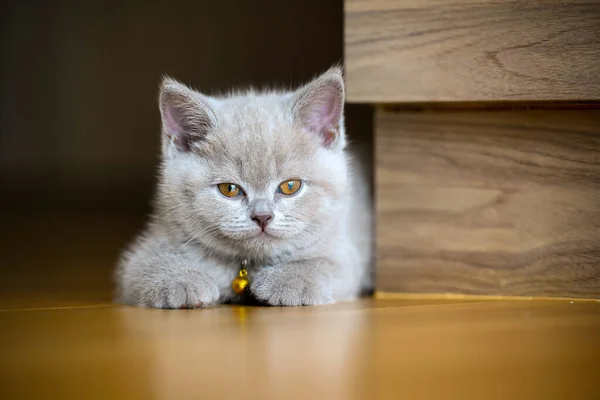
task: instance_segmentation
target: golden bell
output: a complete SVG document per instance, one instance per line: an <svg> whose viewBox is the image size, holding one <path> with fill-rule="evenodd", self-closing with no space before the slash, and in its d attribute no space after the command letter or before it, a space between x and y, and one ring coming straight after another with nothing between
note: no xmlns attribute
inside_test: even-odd
<svg viewBox="0 0 600 400"><path fill-rule="evenodd" d="M232 288L236 294L242 294L250 283L248 278L247 277L247 270L245 269L241 269L238 276L232 282Z"/></svg>
<svg viewBox="0 0 600 400"><path fill-rule="evenodd" d="M232 282L232 288L236 294L242 294L245 290L249 283L249 281L247 278L243 278L237 277Z"/></svg>

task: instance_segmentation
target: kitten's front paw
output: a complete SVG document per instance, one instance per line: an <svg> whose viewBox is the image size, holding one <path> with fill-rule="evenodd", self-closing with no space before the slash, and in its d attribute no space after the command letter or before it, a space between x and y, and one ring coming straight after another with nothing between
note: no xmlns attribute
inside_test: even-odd
<svg viewBox="0 0 600 400"><path fill-rule="evenodd" d="M266 267L257 272L252 278L250 290L256 298L271 305L278 306L292 306L329 304L334 302L330 283L326 277L319 274L312 274L302 268L293 268L286 266Z"/></svg>
<svg viewBox="0 0 600 400"><path fill-rule="evenodd" d="M200 271L190 270L184 270L172 276L159 276L150 289L145 294L144 305L155 308L194 308L207 307L215 304L219 298L219 289L214 279L209 275Z"/></svg>

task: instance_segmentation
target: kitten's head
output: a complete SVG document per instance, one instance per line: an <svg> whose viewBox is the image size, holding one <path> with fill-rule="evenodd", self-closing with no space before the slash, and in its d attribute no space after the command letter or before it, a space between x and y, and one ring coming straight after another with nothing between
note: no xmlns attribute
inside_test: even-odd
<svg viewBox="0 0 600 400"><path fill-rule="evenodd" d="M276 257L310 247L320 242L337 224L349 190L343 119L344 87L341 69L333 68L298 90L286 93L243 93L220 98L206 96L170 79L164 79L160 94L160 105L163 127L163 160L160 187L160 206L171 222L185 233L192 243L199 243L217 252L236 257L265 258Z"/></svg>

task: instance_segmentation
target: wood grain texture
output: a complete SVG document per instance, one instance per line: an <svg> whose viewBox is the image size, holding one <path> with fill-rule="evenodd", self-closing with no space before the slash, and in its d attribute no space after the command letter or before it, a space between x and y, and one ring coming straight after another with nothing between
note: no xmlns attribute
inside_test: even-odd
<svg viewBox="0 0 600 400"><path fill-rule="evenodd" d="M350 102L468 101L479 100L586 100L600 98L600 0L548 0L544 1L478 0L345 0L345 58L347 78L347 97Z"/></svg>
<svg viewBox="0 0 600 400"><path fill-rule="evenodd" d="M406 113L391 113L379 110L376 117L377 244L378 248L377 289L383 291L600 298L600 110L572 110Z"/></svg>

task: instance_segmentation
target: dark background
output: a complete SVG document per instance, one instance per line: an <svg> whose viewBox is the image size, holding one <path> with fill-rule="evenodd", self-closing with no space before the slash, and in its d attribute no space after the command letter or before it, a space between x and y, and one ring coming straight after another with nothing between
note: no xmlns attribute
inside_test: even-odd
<svg viewBox="0 0 600 400"><path fill-rule="evenodd" d="M33 1L9 0L0 5L1 48L0 119L0 202L2 213L1 289L25 295L41 288L61 297L62 280L57 278L33 284L40 268L45 275L60 276L65 264L73 265L63 277L76 280L82 291L91 290L91 280L103 282L103 288L110 284L110 270L119 251L140 227L149 211L159 150L160 122L156 99L161 75L168 74L207 93L226 90L234 86L263 85L288 87L305 81L343 59L343 0L318 0L295 2L268 0L257 1L231 0L217 1ZM370 109L358 106L347 107L347 120L350 137L370 145Z"/></svg>

